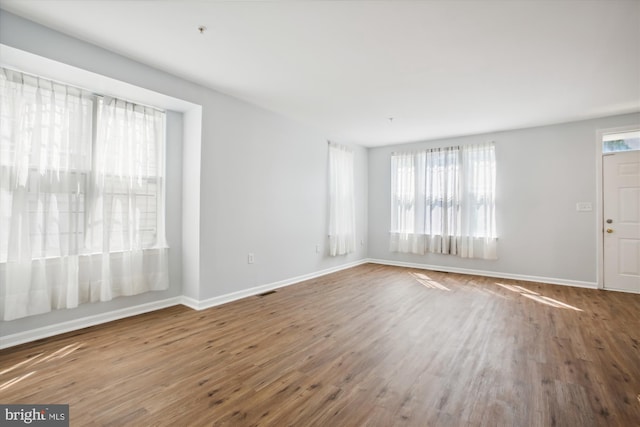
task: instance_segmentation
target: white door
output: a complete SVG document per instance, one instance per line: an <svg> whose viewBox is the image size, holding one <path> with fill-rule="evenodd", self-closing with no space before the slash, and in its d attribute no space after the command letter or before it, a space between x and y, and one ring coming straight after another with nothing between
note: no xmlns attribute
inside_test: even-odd
<svg viewBox="0 0 640 427"><path fill-rule="evenodd" d="M629 151L610 154L603 156L603 182L604 222L603 226L604 240L604 288L608 289L640 293L640 151Z"/></svg>

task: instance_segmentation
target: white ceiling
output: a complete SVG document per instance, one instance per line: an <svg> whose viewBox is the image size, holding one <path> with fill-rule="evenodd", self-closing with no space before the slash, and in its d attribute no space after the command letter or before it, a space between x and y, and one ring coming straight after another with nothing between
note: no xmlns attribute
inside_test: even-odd
<svg viewBox="0 0 640 427"><path fill-rule="evenodd" d="M372 146L480 133L640 111L640 1L595 0L399 1L299 1L91 0L0 0L0 8L147 64L319 128L329 139ZM197 30L199 24L208 27L202 35Z"/></svg>

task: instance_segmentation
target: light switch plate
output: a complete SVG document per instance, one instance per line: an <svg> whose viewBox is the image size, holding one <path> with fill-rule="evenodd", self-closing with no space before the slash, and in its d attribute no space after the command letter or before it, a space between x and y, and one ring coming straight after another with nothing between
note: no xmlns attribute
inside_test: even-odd
<svg viewBox="0 0 640 427"><path fill-rule="evenodd" d="M592 203L590 202L580 202L576 203L576 211L583 212L590 212L593 210Z"/></svg>

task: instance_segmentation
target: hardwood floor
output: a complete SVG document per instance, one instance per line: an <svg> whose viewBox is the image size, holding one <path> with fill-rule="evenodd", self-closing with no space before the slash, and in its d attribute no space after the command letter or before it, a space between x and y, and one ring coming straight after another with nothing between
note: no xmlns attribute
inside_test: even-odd
<svg viewBox="0 0 640 427"><path fill-rule="evenodd" d="M263 297L253 297L199 312L178 306L0 351L0 403L69 403L71 426L201 426L486 426L640 426L640 295L635 295L367 264L282 289Z"/></svg>

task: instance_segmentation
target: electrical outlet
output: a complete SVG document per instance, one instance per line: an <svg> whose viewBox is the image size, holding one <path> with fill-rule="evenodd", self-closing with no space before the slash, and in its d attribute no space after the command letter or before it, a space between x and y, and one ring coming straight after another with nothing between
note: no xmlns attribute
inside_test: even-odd
<svg viewBox="0 0 640 427"><path fill-rule="evenodd" d="M318 244L316 244L315 249L316 249L316 253L320 253L320 245Z"/></svg>
<svg viewBox="0 0 640 427"><path fill-rule="evenodd" d="M249 264L253 264L254 262L254 253L249 253L247 259L247 260Z"/></svg>

